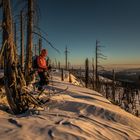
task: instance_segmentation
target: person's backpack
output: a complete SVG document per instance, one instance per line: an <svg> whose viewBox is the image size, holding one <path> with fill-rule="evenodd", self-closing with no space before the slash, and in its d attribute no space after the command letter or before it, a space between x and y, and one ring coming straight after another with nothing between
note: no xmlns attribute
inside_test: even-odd
<svg viewBox="0 0 140 140"><path fill-rule="evenodd" d="M39 57L36 55L37 56L33 56L32 61L32 67L33 69L37 69L38 67L37 58Z"/></svg>

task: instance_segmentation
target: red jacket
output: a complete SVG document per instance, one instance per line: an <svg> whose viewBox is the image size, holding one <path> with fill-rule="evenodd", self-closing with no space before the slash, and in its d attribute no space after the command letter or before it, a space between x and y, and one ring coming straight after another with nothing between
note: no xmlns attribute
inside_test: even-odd
<svg viewBox="0 0 140 140"><path fill-rule="evenodd" d="M46 61L46 57L45 57L41 55L39 56L38 56L37 60L38 66L38 68L39 66L38 71L41 72L45 70L49 70L48 69Z"/></svg>

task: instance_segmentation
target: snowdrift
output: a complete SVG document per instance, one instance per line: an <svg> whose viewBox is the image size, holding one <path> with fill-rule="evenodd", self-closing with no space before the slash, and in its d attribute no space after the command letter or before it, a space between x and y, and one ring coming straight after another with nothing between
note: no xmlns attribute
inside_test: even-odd
<svg viewBox="0 0 140 140"><path fill-rule="evenodd" d="M140 139L140 119L126 112L119 107L111 104L108 100L103 97L100 93L69 83L67 77L62 83L59 72L53 73L53 77L52 81L49 86L53 87L58 91L64 89L68 86L68 89L58 94L54 94L46 107L45 110L41 111L31 110L24 114L16 116L9 113L0 108L0 119L1 123L0 128L0 133L1 139L8 140L42 140L136 140Z"/></svg>

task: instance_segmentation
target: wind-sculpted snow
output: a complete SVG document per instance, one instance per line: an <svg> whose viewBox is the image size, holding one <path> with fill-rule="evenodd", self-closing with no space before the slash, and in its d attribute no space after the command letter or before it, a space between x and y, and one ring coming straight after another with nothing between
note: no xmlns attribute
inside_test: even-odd
<svg viewBox="0 0 140 140"><path fill-rule="evenodd" d="M78 86L73 85L72 83L68 83L68 79L66 79L61 83L59 74L55 73L53 79L53 83L50 82L50 86L52 86L58 90L61 90L68 86L68 90L52 96L51 97L50 101L46 107L44 111L37 111L32 109L26 113L21 115L15 116L1 109L0 114L0 123L1 121L0 130L0 139L5 140L65 140L136 140L140 139L140 119L126 112L119 107L111 104L111 102L104 98L100 93Z"/></svg>

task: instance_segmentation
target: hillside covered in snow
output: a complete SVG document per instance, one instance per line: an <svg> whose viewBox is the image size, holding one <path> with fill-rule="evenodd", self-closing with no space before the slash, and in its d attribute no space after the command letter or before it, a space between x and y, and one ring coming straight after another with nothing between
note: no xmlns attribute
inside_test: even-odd
<svg viewBox="0 0 140 140"><path fill-rule="evenodd" d="M14 116L10 111L6 111L6 107L5 98L1 99L0 110L0 123L1 121L0 130L0 139L5 140L14 140L12 139L19 140L140 140L140 119L127 112L123 110L119 107L112 104L99 93L89 89L87 89L81 86L73 75L72 79L72 83L68 83L68 76L65 76L64 81L61 81L60 75L59 71L52 73L53 76L48 89L53 87L57 91L62 91L62 89L67 89L62 92L59 92L50 96L50 100L44 109L45 110L36 110L30 109L27 113L20 115ZM47 95L47 88L46 93Z"/></svg>

